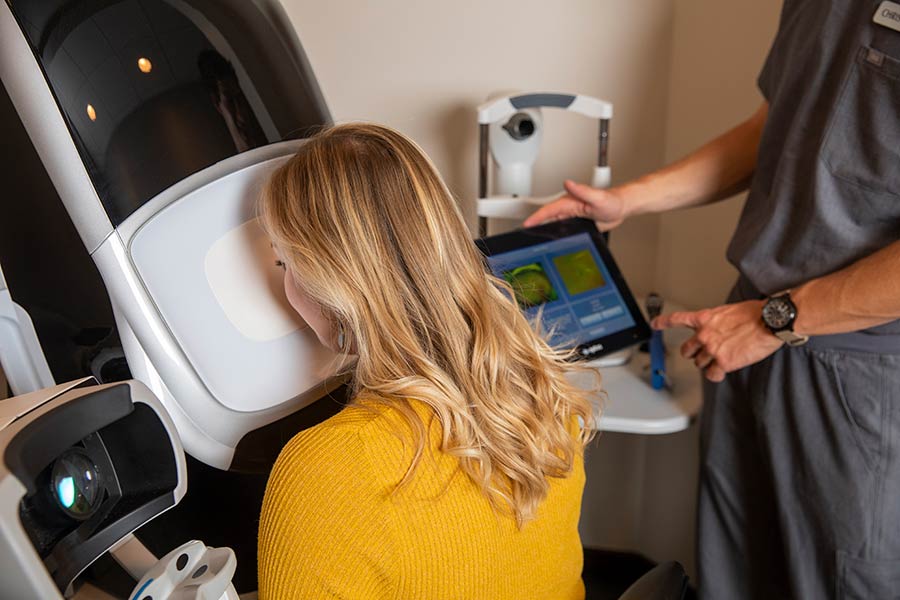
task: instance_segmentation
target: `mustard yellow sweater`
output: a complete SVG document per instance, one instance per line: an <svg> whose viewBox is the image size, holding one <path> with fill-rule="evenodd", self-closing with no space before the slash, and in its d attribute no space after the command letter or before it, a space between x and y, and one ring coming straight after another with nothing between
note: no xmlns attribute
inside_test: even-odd
<svg viewBox="0 0 900 600"><path fill-rule="evenodd" d="M577 526L584 483L583 461L579 458L569 478L552 480L549 495L540 506L537 517L518 530L512 517L496 513L477 487L458 468L457 459L439 451L440 425L435 418L431 423L428 449L411 482L394 491L412 457L409 431L399 415L388 409L375 410L351 406L319 425L298 434L284 448L275 465L265 494L259 533L259 596L261 600L334 598L420 600L443 599L526 599L583 600L584 592L581 576L583 557ZM430 414L419 405L420 414Z"/></svg>

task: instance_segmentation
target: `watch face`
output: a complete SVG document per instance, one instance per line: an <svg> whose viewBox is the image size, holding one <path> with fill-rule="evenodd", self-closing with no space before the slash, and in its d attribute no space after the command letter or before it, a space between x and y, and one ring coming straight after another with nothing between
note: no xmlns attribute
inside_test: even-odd
<svg viewBox="0 0 900 600"><path fill-rule="evenodd" d="M784 329L789 326L796 315L794 308L790 302L782 298L772 298L763 308L762 317L767 326L774 330Z"/></svg>

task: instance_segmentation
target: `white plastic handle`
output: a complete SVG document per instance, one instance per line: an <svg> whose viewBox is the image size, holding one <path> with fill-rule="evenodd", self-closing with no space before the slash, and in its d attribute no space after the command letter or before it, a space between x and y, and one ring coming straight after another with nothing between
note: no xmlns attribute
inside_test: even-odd
<svg viewBox="0 0 900 600"><path fill-rule="evenodd" d="M477 213L478 217L521 219L527 218L539 207L557 199L563 192L540 197L494 196L487 198L478 198L477 203Z"/></svg>
<svg viewBox="0 0 900 600"><path fill-rule="evenodd" d="M236 567L236 559L233 551L229 548L208 548L203 542L194 540L186 543L172 551L158 561L141 579L130 596L130 600L143 600L148 597L154 600L238 600L238 596L231 583Z"/></svg>

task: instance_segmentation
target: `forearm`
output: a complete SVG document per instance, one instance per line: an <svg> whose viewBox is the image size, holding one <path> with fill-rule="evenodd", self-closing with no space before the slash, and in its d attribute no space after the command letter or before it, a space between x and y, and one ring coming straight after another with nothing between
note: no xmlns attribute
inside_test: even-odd
<svg viewBox="0 0 900 600"><path fill-rule="evenodd" d="M798 316L793 330L800 335L820 335L850 332L875 326L900 318L900 240L834 273L810 281L791 291L791 296L798 309Z"/></svg>
<svg viewBox="0 0 900 600"><path fill-rule="evenodd" d="M628 216L703 205L722 200L746 189L755 168L759 143L768 111L768 104L764 103L749 119L675 163L616 189L617 193L624 198Z"/></svg>

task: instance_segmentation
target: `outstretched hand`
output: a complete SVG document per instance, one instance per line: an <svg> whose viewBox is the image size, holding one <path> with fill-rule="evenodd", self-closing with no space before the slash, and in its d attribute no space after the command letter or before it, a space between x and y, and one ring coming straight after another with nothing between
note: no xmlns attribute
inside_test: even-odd
<svg viewBox="0 0 900 600"><path fill-rule="evenodd" d="M660 316L653 320L652 327L659 330L681 327L689 327L696 333L681 346L681 353L684 358L691 359L709 381L722 382L726 374L756 363L768 357L780 348L783 342L766 328L761 319L763 300L752 300L693 312L677 312Z"/></svg>
<svg viewBox="0 0 900 600"><path fill-rule="evenodd" d="M559 198L539 209L523 222L527 228L544 222L574 217L588 218L594 220L599 231L608 231L620 225L626 218L624 199L613 191L600 189L568 180L564 184L566 193Z"/></svg>

